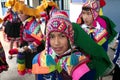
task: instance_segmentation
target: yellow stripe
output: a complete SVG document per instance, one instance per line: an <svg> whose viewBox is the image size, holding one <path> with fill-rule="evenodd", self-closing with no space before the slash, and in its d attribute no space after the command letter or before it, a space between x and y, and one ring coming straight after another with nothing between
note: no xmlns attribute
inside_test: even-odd
<svg viewBox="0 0 120 80"><path fill-rule="evenodd" d="M18 64L18 70L21 71L25 70L25 64Z"/></svg>
<svg viewBox="0 0 120 80"><path fill-rule="evenodd" d="M106 38L102 38L98 43L100 45L101 45L106 42Z"/></svg>
<svg viewBox="0 0 120 80"><path fill-rule="evenodd" d="M99 15L103 16L101 15L103 15L103 11L101 7L99 13Z"/></svg>

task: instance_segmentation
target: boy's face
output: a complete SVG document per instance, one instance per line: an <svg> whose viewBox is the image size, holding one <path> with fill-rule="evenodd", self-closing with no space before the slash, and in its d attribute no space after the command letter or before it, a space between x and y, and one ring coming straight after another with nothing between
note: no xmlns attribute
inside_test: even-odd
<svg viewBox="0 0 120 80"><path fill-rule="evenodd" d="M94 20L92 14L90 10L82 10L82 18L84 22L87 26L92 26L93 20Z"/></svg>
<svg viewBox="0 0 120 80"><path fill-rule="evenodd" d="M50 45L53 50L59 55L64 54L64 51L65 53L68 49L68 39L65 34L64 34L60 32L51 32L49 36L50 38Z"/></svg>

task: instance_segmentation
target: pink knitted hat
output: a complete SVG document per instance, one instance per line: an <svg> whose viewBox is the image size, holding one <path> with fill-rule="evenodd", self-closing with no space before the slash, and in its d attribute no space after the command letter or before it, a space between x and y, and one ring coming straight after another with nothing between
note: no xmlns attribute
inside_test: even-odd
<svg viewBox="0 0 120 80"><path fill-rule="evenodd" d="M72 43L74 42L73 37L74 32L73 34L72 24L69 19L67 13L64 11L57 11L50 19L47 24L47 38L49 35L49 33L55 31L64 33L70 40Z"/></svg>

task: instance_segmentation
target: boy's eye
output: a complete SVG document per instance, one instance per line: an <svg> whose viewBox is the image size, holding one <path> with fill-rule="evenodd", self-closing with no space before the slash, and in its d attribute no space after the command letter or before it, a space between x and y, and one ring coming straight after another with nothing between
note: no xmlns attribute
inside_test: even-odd
<svg viewBox="0 0 120 80"><path fill-rule="evenodd" d="M50 35L50 38L54 38L54 35Z"/></svg>
<svg viewBox="0 0 120 80"><path fill-rule="evenodd" d="M60 37L67 37L63 34L61 34Z"/></svg>
<svg viewBox="0 0 120 80"><path fill-rule="evenodd" d="M88 12L87 15L91 15L91 12Z"/></svg>
<svg viewBox="0 0 120 80"><path fill-rule="evenodd" d="M89 12L84 12L83 10L82 14L85 15L86 14L87 15L91 15L93 13Z"/></svg>

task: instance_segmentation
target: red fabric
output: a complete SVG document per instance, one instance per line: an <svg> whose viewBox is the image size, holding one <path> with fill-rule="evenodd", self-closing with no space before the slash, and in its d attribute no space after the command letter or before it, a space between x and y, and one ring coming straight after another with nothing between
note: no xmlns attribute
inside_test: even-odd
<svg viewBox="0 0 120 80"><path fill-rule="evenodd" d="M34 17L31 21L27 22L26 23L24 27L24 30L29 30L30 27L33 22L34 22L35 18ZM34 39L30 34L24 33L25 40L26 39L30 39L34 40Z"/></svg>
<svg viewBox="0 0 120 80"><path fill-rule="evenodd" d="M100 7L102 7L106 5L106 4L105 0L100 0Z"/></svg>
<svg viewBox="0 0 120 80"><path fill-rule="evenodd" d="M12 18L12 13L11 15L10 13L6 15L3 20L5 21L9 20L9 22Z"/></svg>
<svg viewBox="0 0 120 80"><path fill-rule="evenodd" d="M48 15L46 13L42 13L41 16L42 17L46 17Z"/></svg>
<svg viewBox="0 0 120 80"><path fill-rule="evenodd" d="M41 45L41 41L37 40L33 41L38 45Z"/></svg>
<svg viewBox="0 0 120 80"><path fill-rule="evenodd" d="M16 49L10 49L9 52L10 55L13 55L18 53L18 49L14 48Z"/></svg>

